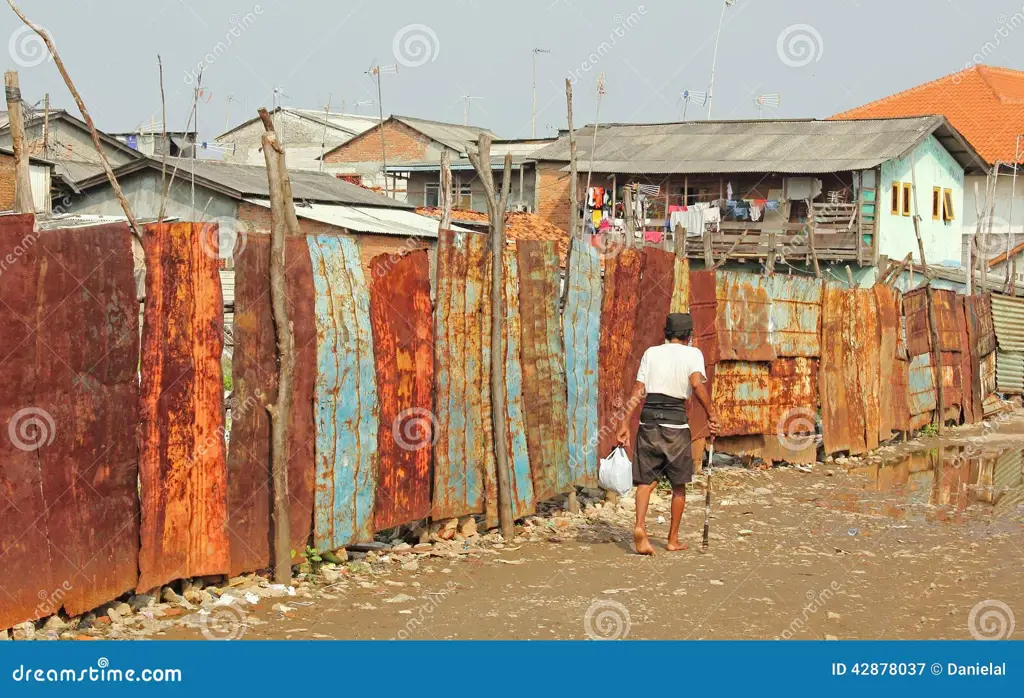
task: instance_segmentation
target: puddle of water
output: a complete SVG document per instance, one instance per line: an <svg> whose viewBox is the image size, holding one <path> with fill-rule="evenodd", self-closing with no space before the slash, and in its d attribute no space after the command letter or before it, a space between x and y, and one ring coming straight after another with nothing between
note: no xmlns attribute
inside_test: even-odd
<svg viewBox="0 0 1024 698"><path fill-rule="evenodd" d="M962 523L974 518L988 518L1010 523L1024 523L1024 449L1017 447L986 451L974 445L966 446L945 446L913 453L878 463L849 468L847 472L850 477L825 506L839 510L890 517L898 520Z"/></svg>

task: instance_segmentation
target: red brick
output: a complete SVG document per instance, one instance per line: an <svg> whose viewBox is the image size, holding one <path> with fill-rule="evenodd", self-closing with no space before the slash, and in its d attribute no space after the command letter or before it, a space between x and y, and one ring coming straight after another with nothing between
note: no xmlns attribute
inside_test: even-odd
<svg viewBox="0 0 1024 698"><path fill-rule="evenodd" d="M428 137L400 122L390 121L384 123L383 130L388 164L421 161L426 158L427 148L431 141ZM381 135L381 127L377 126L343 144L325 156L324 161L329 164L342 163L379 162L382 154Z"/></svg>

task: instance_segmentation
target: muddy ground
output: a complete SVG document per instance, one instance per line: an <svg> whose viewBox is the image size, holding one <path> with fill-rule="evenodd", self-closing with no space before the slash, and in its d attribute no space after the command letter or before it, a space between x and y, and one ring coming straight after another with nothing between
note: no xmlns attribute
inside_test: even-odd
<svg viewBox="0 0 1024 698"><path fill-rule="evenodd" d="M194 603L134 604L133 613L112 623L105 615L61 637L143 637L189 639L224 636L251 639L584 639L588 637L646 639L967 639L977 636L1024 638L1013 613L1024 619L1024 489L1021 472L1024 443L1024 412L994 426L955 429L951 435L887 447L867 457L761 470L717 465L713 473L713 510L709 551L701 552L704 476L692 485L682 526L691 549L671 554L664 549L668 499L655 504L648 518L657 554L651 559L631 552L632 498L611 505L590 490L582 493L583 513L569 516L562 501L526 521L514 543L504 544L495 533L432 543L430 550L384 549L297 579L294 589L275 588L253 576L190 591Z"/></svg>

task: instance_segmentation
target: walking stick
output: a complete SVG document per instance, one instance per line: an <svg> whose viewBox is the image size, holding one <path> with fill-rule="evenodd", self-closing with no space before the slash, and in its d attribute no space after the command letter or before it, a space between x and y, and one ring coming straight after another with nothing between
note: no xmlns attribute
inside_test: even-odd
<svg viewBox="0 0 1024 698"><path fill-rule="evenodd" d="M709 531L711 500L711 471L713 462L714 450L714 437L712 436L710 440L710 445L708 461L706 487L703 534L702 545L702 551L707 551L709 543Z"/></svg>

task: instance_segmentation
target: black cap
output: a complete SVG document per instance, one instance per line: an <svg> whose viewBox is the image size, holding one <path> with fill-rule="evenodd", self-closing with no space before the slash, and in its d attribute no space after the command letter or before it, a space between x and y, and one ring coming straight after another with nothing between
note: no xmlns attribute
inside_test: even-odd
<svg viewBox="0 0 1024 698"><path fill-rule="evenodd" d="M679 335L691 334L693 327L692 315L686 313L672 313L667 316L665 327L666 334Z"/></svg>

